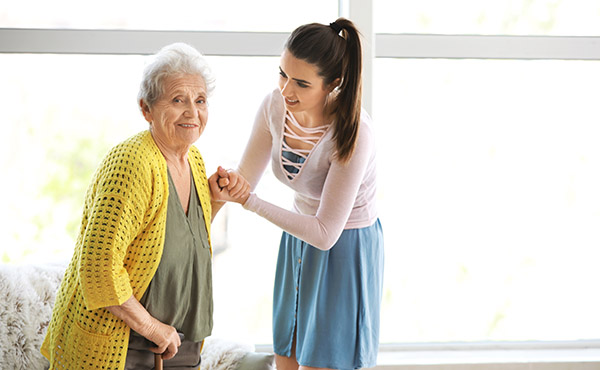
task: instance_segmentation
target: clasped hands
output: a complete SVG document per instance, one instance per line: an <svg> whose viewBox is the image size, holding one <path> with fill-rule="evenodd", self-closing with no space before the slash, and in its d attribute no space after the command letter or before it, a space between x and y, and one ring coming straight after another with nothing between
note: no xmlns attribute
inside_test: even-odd
<svg viewBox="0 0 600 370"><path fill-rule="evenodd" d="M208 180L213 200L220 202L225 202L229 201L239 203L243 205L247 200L250 194L250 185L246 179L235 171L231 170L225 170L223 167L219 166L217 170Z"/></svg>

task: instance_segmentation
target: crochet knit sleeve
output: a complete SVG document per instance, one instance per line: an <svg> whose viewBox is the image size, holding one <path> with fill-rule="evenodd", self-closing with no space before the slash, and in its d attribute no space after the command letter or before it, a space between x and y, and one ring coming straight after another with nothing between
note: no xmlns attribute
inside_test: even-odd
<svg viewBox="0 0 600 370"><path fill-rule="evenodd" d="M123 303L133 294L128 272L125 268L125 258L127 249L141 229L145 211L148 207L150 192L145 190L152 187L141 168L144 162L133 153L129 152L126 147L120 146L110 152L96 172L92 186L87 194L80 238L81 252L79 274L86 307L90 310Z"/></svg>

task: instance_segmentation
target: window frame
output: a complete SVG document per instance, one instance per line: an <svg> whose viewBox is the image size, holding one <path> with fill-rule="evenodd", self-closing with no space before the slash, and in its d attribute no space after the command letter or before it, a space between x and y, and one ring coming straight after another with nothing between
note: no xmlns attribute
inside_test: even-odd
<svg viewBox="0 0 600 370"><path fill-rule="evenodd" d="M512 59L523 60L537 59L600 60L600 37L451 35L417 34L374 34L373 29L373 0L339 0L340 15L353 19L360 29L364 38L364 60L363 103L367 111L371 112L373 87L372 80L374 58ZM153 53L165 44L180 41L196 46L206 55L217 56L278 56L289 33L275 32L144 31L41 29L30 29L0 28L0 53L111 54L117 55L138 54L145 55ZM474 363L469 356L486 356L490 360L476 363L473 368L485 369L484 364L496 369L498 365L511 363L511 369L521 369L516 363L523 365L523 369L551 369L553 364L569 364L571 369L589 369L600 364L600 337L598 340L549 342L539 341L515 342L484 342L468 343L382 344L378 369L405 369L419 363L428 369L470 369ZM453 358L463 358L464 362L445 361L435 354L451 353ZM510 353L523 355L514 358L514 362L499 360ZM257 350L272 351L272 346L257 346ZM557 352L565 354L560 357L546 355ZM410 358L415 359L411 365L407 363ZM428 360L419 359L426 355Z"/></svg>

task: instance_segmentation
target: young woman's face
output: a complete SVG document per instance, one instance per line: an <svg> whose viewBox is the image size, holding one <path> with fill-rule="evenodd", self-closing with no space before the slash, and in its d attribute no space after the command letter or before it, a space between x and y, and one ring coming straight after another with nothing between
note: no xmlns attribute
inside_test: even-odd
<svg viewBox="0 0 600 370"><path fill-rule="evenodd" d="M330 87L325 86L323 78L318 75L318 70L316 66L295 57L286 49L282 54L280 64L280 69L279 88L284 99L286 107L290 112L295 113L304 112L309 114L318 116L323 114L328 95L331 91Z"/></svg>

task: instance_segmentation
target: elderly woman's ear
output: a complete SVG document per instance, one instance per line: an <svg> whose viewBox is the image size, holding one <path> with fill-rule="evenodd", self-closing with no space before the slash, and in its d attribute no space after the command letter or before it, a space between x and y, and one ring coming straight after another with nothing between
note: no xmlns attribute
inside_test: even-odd
<svg viewBox="0 0 600 370"><path fill-rule="evenodd" d="M141 111L144 117L148 123L152 123L152 119L151 117L150 110L149 106L145 103L143 99L140 99L139 103L140 105Z"/></svg>

